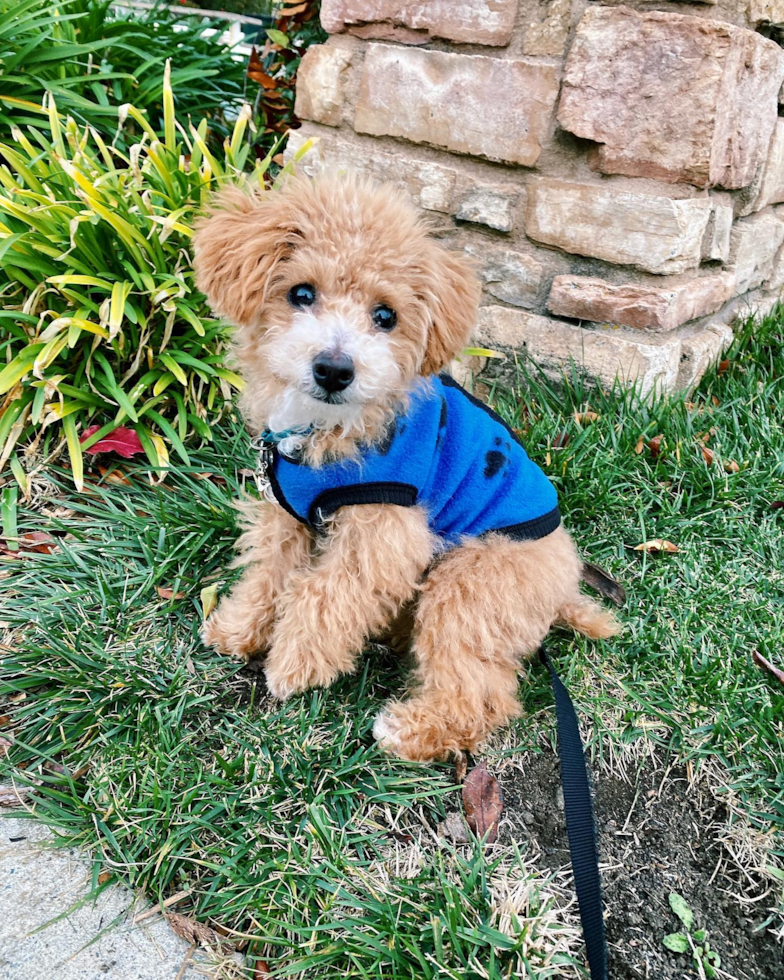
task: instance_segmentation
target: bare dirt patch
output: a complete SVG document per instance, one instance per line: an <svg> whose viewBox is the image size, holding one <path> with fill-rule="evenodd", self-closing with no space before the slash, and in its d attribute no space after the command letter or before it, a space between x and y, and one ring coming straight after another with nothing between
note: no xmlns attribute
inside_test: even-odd
<svg viewBox="0 0 784 980"><path fill-rule="evenodd" d="M664 936L681 928L667 901L671 891L680 892L694 913L695 927L707 929L710 946L721 954L723 974L742 980L784 980L784 950L770 932L760 927L775 896L748 905L738 899L739 883L715 834L716 825L725 823L728 815L724 805L690 785L682 768L673 769L663 781L663 771L650 768L627 781L605 772L592 775L605 899L610 977L614 980L678 980L699 975L689 956L671 953L661 944ZM561 868L569 859L558 762L552 753L527 758L524 773L508 770L500 779L504 792L506 836L526 836L540 847L547 868Z"/></svg>

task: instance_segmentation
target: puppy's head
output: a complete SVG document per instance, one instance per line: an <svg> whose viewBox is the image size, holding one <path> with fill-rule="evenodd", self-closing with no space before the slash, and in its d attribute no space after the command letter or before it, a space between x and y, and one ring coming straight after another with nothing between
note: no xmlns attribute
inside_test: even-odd
<svg viewBox="0 0 784 980"><path fill-rule="evenodd" d="M280 429L310 425L362 434L405 397L418 376L439 372L465 346L474 324L481 287L465 258L438 245L404 194L388 186L380 187L356 178L334 176L311 180L292 178L279 189L262 195L233 188L223 191L197 226L194 242L197 282L213 309L235 325L237 361L247 383L242 406L252 425Z"/></svg>

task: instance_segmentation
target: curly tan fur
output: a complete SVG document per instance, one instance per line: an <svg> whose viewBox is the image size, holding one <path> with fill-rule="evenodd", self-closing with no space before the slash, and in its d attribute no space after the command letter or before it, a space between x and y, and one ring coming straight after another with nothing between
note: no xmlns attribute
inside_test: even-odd
<svg viewBox="0 0 784 980"><path fill-rule="evenodd" d="M428 760L475 748L493 730L518 714L517 671L555 623L569 625L591 637L611 636L619 628L612 615L579 593L581 565L570 536L561 528L537 541L517 542L497 534L466 541L444 555L422 509L382 505L345 506L332 517L326 534L318 538L275 503L243 504L245 528L237 543L244 575L204 626L204 641L227 654L248 658L264 653L269 691L282 698L352 672L367 638L379 635L414 654L415 666L409 698L391 704L378 716L374 731L383 748L409 759ZM462 256L444 250L400 192L349 177L312 180L292 179L272 193L225 190L198 225L194 241L198 282L214 308L237 325L233 355L247 383L241 405L252 429L310 427L295 446L309 466L350 455L378 439L393 416L403 409L416 378L441 371L468 342L481 290L473 270ZM344 400L326 405L308 388L311 360L325 344L350 343L357 376ZM301 282L313 285L318 299L308 311L292 310L288 291ZM370 313L381 302L397 311L397 329L380 336Z"/></svg>

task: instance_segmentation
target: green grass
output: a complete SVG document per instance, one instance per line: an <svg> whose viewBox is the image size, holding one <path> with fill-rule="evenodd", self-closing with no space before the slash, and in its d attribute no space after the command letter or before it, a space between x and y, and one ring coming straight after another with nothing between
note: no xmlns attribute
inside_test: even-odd
<svg viewBox="0 0 784 980"><path fill-rule="evenodd" d="M56 552L4 559L2 614L7 629L0 678L14 739L11 755L15 778L44 780L35 792L36 812L67 841L95 851L95 875L107 868L157 899L188 888L192 912L253 938L249 951L265 958L281 977L483 978L573 976L557 921L547 907L554 890L509 846L484 857L480 849L437 846L428 830L455 794L450 769L391 762L374 749L371 736L373 714L401 685L401 670L391 656L369 651L357 676L280 705L268 700L254 677L200 646L201 588L229 578L225 571L235 530L231 505L253 460L239 422L215 430L215 441L153 489L143 468L123 464L131 485L104 481L78 497L53 473L56 487L33 481L34 507L18 511L18 531L47 530L61 534ZM549 647L586 720L596 758L634 759L648 742L719 773L734 802L758 826L784 828L784 691L752 665L751 650L783 663L784 513L770 505L784 498L784 317L745 330L724 373L709 376L689 404L678 398L644 404L632 393L602 393L575 382L565 393L521 374L518 389L492 392L498 410L525 432L525 443L557 483L567 521L586 557L611 569L628 591L624 635L602 645L554 632ZM555 728L545 673L534 667L520 689L526 718L496 742L489 762L540 748ZM526 882L525 921L510 926L498 917L499 894L508 882ZM678 554L652 556L631 548L654 537L677 543ZM661 455L634 451L641 436L663 435ZM713 464L705 463L697 438L712 427ZM588 403L600 418L583 426L572 416ZM87 771L74 780L51 764ZM156 586L184 596L163 601ZM400 875L397 856L409 863Z"/></svg>

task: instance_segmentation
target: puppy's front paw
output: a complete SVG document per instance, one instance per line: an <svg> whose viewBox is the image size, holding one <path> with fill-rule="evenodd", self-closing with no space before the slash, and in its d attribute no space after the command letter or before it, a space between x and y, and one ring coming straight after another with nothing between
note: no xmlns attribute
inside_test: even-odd
<svg viewBox="0 0 784 980"><path fill-rule="evenodd" d="M377 715L373 728L373 734L382 750L407 761L428 762L438 760L447 760L460 754L462 748L471 747L465 734L459 731L435 706L421 705L414 700L389 705Z"/></svg>
<svg viewBox="0 0 784 980"><path fill-rule="evenodd" d="M267 646L267 630L265 620L254 612L243 607L229 598L221 601L218 607L203 625L201 632L202 639L205 644L221 653L247 661L261 654Z"/></svg>
<svg viewBox="0 0 784 980"><path fill-rule="evenodd" d="M327 664L320 662L313 653L296 653L289 649L287 656L281 656L277 647L273 646L268 658L265 674L268 691L275 697L283 700L312 688L329 686L337 677L339 672L330 668Z"/></svg>

